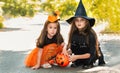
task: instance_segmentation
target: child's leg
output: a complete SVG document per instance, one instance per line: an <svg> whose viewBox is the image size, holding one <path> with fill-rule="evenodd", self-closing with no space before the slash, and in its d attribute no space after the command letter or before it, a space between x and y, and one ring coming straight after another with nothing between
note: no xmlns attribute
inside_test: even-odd
<svg viewBox="0 0 120 73"><path fill-rule="evenodd" d="M32 69L36 69L40 68L41 55L42 55L43 49L39 49L37 55L37 60L36 65L32 67Z"/></svg>
<svg viewBox="0 0 120 73"><path fill-rule="evenodd" d="M104 57L102 52L100 47L99 50L101 55L102 56L98 57L98 65L103 66L101 65L105 65Z"/></svg>
<svg viewBox="0 0 120 73"><path fill-rule="evenodd" d="M44 64L50 60L54 55L53 53L57 46L58 45L50 44L48 45L43 48L43 52L42 56L41 65Z"/></svg>
<svg viewBox="0 0 120 73"><path fill-rule="evenodd" d="M62 48L56 44L50 44L46 46L43 48L42 60L41 61L41 66L45 66L43 67L45 68L49 68L51 66L47 64L50 62L49 61L54 58L55 58L55 57L58 53L62 51ZM44 64L45 64L46 65L44 65ZM49 67L47 67L47 66L48 66Z"/></svg>
<svg viewBox="0 0 120 73"><path fill-rule="evenodd" d="M29 55L25 58L25 64L27 67L31 67L35 65L36 65L37 61L37 57L39 48L37 48L33 49L30 53L31 54L27 54Z"/></svg>

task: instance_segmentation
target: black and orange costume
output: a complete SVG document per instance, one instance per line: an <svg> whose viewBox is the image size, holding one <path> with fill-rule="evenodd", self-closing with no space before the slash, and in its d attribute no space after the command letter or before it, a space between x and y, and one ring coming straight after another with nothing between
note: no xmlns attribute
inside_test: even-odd
<svg viewBox="0 0 120 73"><path fill-rule="evenodd" d="M41 60L40 64L42 65L50 60L55 57L58 53L62 52L62 48L64 47L56 44L57 42L55 35L52 39L47 38L45 39L45 43L44 44L40 44L36 47L38 48L33 49L31 53L26 57L25 61L25 65L28 67L32 67L36 65L37 63L37 58L39 49L42 48L43 50L41 58ZM64 40L61 40L61 44L63 41Z"/></svg>
<svg viewBox="0 0 120 73"><path fill-rule="evenodd" d="M59 36L55 35L50 39L47 37L47 35L43 38L45 39L41 39L44 40L44 43L43 43L38 42L42 40L39 40L37 43L37 44L36 48L32 50L30 54L26 57L25 61L25 65L28 67L32 67L36 65L38 60L36 59L38 59L38 55L39 49L43 49L40 61L40 66L44 64L53 58L59 53L62 52L63 45L62 47L60 44L62 44L64 41L62 37L60 41L59 41L59 45L56 43L58 43L57 37ZM55 11L53 15L48 16L48 20L47 21L51 23L57 22L59 19L58 20L59 13L57 10L56 13Z"/></svg>

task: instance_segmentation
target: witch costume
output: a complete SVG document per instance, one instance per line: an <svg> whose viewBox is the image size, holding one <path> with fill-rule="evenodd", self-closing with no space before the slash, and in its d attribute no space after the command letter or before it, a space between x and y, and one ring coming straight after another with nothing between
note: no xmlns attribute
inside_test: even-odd
<svg viewBox="0 0 120 73"><path fill-rule="evenodd" d="M71 42L70 48L73 54L76 55L81 55L86 53L90 53L90 58L84 59L77 59L76 62L75 60L71 66L74 67L82 66L84 68L89 68L93 67L93 65L98 58L99 60L99 65L103 65L105 64L104 59L104 57L99 47L99 50L101 55L102 56L98 57L96 51L96 45L95 47L96 43L96 39L93 33L92 32L88 32L89 37L86 37L86 35L84 35L77 30L78 31L74 31L72 35L71 41L70 44ZM74 18L81 17L88 20L91 27L95 24L95 19L87 16L86 11L83 5L82 0L80 0L79 4L75 13L75 15L67 20L66 21L70 24L71 24Z"/></svg>

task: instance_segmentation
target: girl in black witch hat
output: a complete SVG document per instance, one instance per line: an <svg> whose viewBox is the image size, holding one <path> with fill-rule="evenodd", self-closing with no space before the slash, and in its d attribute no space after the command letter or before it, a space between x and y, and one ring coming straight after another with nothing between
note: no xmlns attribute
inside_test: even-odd
<svg viewBox="0 0 120 73"><path fill-rule="evenodd" d="M82 0L81 0L76 11L75 15L66 21L70 24L71 24L71 27L69 35L68 46L74 55L71 55L70 58L70 60L74 63L70 66L74 67L81 66L84 68L88 68L93 67L93 64L96 60L97 59L99 58L99 65L103 65L105 64L104 60L103 55L99 47L98 48L98 43L97 36L95 32L92 28L93 24L94 26L95 20L94 18L87 17L87 15L84 7L82 3Z"/></svg>

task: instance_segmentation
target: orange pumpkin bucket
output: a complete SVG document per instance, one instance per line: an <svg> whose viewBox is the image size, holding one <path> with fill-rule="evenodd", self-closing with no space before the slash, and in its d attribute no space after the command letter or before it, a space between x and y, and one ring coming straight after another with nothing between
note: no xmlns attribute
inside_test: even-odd
<svg viewBox="0 0 120 73"><path fill-rule="evenodd" d="M56 62L59 66L64 67L68 66L70 62L69 59L69 57L68 56L61 53L59 53L56 57Z"/></svg>

